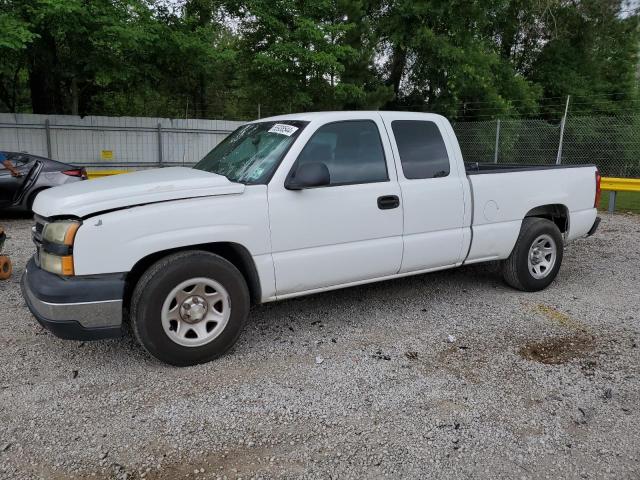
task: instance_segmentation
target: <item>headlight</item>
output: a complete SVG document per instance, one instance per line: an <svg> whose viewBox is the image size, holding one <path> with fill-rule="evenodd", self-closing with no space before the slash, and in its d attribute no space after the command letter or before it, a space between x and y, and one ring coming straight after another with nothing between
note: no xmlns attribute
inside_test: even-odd
<svg viewBox="0 0 640 480"><path fill-rule="evenodd" d="M79 221L66 220L64 221L56 221L46 225L43 232L43 240L60 245L65 245L69 246L73 245L73 241L76 233L80 225Z"/></svg>
<svg viewBox="0 0 640 480"><path fill-rule="evenodd" d="M39 253L39 260L40 266L43 270L60 275L70 276L74 274L73 249L73 245L76 233L81 224L79 221L67 220L62 221L56 221L46 224L42 233L42 246Z"/></svg>

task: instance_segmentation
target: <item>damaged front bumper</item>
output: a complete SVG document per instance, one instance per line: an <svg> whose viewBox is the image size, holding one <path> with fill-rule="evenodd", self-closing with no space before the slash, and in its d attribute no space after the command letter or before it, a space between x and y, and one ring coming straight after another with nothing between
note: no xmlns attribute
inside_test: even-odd
<svg viewBox="0 0 640 480"><path fill-rule="evenodd" d="M45 271L38 267L33 257L28 263L21 280L21 289L29 310L42 326L60 338L78 340L96 340L122 336L124 274L115 274L69 277L62 277Z"/></svg>

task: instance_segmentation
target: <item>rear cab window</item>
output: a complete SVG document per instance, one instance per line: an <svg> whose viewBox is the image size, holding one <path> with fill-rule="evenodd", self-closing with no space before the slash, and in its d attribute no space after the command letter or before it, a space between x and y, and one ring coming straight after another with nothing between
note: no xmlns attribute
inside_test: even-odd
<svg viewBox="0 0 640 480"><path fill-rule="evenodd" d="M444 177L450 175L450 163L444 140L437 125L433 121L419 120L393 120L391 124L396 143L398 148L403 173L406 179L424 179Z"/></svg>

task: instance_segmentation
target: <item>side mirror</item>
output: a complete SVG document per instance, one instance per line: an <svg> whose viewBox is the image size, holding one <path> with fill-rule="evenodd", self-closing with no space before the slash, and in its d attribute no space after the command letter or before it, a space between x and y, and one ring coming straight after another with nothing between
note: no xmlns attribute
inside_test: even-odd
<svg viewBox="0 0 640 480"><path fill-rule="evenodd" d="M285 188L289 190L303 190L301 189L330 185L330 174L326 165L321 162L314 162L312 163L305 163L299 166L291 176L285 181Z"/></svg>

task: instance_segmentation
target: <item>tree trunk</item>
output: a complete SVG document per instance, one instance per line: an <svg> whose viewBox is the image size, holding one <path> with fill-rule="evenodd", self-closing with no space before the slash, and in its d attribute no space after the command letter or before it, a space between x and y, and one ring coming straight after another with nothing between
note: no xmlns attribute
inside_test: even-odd
<svg viewBox="0 0 640 480"><path fill-rule="evenodd" d="M9 112L11 113L15 113L15 88L12 96L9 91L1 81L0 83L0 100L6 105Z"/></svg>
<svg viewBox="0 0 640 480"><path fill-rule="evenodd" d="M57 73L57 61L55 40L47 32L43 32L39 41L34 42L30 50L29 79L29 84L33 113L40 114L48 114L63 113L61 106L61 95L60 86Z"/></svg>
<svg viewBox="0 0 640 480"><path fill-rule="evenodd" d="M199 76L198 94L200 106L200 118L207 118L208 112L207 89L206 79L204 73L201 73Z"/></svg>
<svg viewBox="0 0 640 480"><path fill-rule="evenodd" d="M79 92L77 78L73 77L71 80L71 97L72 95L71 113L73 115L79 115Z"/></svg>
<svg viewBox="0 0 640 480"><path fill-rule="evenodd" d="M397 100L400 92L400 84L405 70L407 53L406 48L399 46L394 46L393 52L389 69L389 77L386 83L392 86L396 100Z"/></svg>

